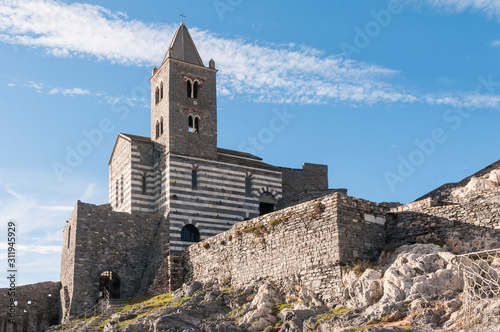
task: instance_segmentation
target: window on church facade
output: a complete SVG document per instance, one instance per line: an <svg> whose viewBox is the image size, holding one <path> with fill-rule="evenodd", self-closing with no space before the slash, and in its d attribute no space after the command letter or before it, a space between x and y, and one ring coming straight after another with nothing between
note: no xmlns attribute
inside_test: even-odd
<svg viewBox="0 0 500 332"><path fill-rule="evenodd" d="M161 117L160 120L160 135L164 134L163 133L163 117Z"/></svg>
<svg viewBox="0 0 500 332"><path fill-rule="evenodd" d="M164 99L163 98L163 82L161 82L160 87L160 100Z"/></svg>
<svg viewBox="0 0 500 332"><path fill-rule="evenodd" d="M156 131L155 135L156 139L159 138L160 134L160 128L158 120L156 123Z"/></svg>
<svg viewBox="0 0 500 332"><path fill-rule="evenodd" d="M181 241L192 242L199 242L200 240L200 235L198 229L193 225L189 224L189 225L184 226L181 231Z"/></svg>
<svg viewBox="0 0 500 332"><path fill-rule="evenodd" d="M197 187L197 181L198 183L197 175L197 171L196 169L192 169L192 189L196 189Z"/></svg>
<svg viewBox="0 0 500 332"><path fill-rule="evenodd" d="M159 89L157 86L155 93L155 103L156 105L159 101Z"/></svg>
<svg viewBox="0 0 500 332"><path fill-rule="evenodd" d="M120 182L120 203L123 204L124 200L124 177L122 174Z"/></svg>
<svg viewBox="0 0 500 332"><path fill-rule="evenodd" d="M144 174L142 176L142 194L146 194L147 192L147 176L148 175Z"/></svg>
<svg viewBox="0 0 500 332"><path fill-rule="evenodd" d="M118 179L116 180L115 191L115 206L118 207L119 205L119 186Z"/></svg>
<svg viewBox="0 0 500 332"><path fill-rule="evenodd" d="M245 195L248 196L246 197L251 196L252 190L252 186L251 175L247 175L245 178Z"/></svg>
<svg viewBox="0 0 500 332"><path fill-rule="evenodd" d="M67 245L68 249L70 247L71 231L71 226L69 226L67 240Z"/></svg>

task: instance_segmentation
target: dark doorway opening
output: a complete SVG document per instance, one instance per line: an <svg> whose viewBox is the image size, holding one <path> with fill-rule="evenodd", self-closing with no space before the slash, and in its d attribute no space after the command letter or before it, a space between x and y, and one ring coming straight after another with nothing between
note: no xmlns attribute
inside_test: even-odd
<svg viewBox="0 0 500 332"><path fill-rule="evenodd" d="M274 195L268 192L263 192L265 193L262 193L259 200L260 204L260 215L263 215L275 211L276 199L275 201Z"/></svg>
<svg viewBox="0 0 500 332"><path fill-rule="evenodd" d="M109 297L112 299L120 299L120 289L121 285L120 280L118 274L112 271L106 271L101 274L99 282L99 290L101 297L104 297L106 291L109 292Z"/></svg>

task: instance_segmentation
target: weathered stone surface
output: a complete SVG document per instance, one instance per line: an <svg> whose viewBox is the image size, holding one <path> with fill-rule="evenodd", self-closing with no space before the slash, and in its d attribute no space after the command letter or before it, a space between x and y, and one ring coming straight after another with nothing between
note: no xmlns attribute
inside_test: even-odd
<svg viewBox="0 0 500 332"><path fill-rule="evenodd" d="M61 282L43 282L22 286L17 286L13 292L6 288L0 289L0 305L2 309L0 316L0 332L31 331L45 331L49 326L57 324L60 318L60 310L59 293L61 286ZM14 310L9 310L13 306ZM10 322L12 318L15 322Z"/></svg>

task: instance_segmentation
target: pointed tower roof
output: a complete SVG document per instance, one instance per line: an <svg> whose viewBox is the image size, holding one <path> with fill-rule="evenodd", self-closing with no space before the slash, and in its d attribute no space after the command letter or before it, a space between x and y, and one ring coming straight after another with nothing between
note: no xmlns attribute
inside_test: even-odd
<svg viewBox="0 0 500 332"><path fill-rule="evenodd" d="M169 57L187 62L201 66L204 66L200 56L188 31L183 21L177 30L175 35L164 58L163 63Z"/></svg>

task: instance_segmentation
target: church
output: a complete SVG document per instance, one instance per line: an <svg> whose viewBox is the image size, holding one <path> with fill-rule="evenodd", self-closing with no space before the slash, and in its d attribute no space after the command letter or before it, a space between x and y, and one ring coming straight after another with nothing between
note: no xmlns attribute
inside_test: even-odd
<svg viewBox="0 0 500 332"><path fill-rule="evenodd" d="M328 189L328 166L304 163L302 169L283 168L264 163L261 158L251 154L217 147L217 97L216 82L217 70L213 59L205 66L185 25L181 22L160 66L152 70L151 85L151 137L119 133L109 159L109 204L93 205L78 201L72 216L64 229L61 268L61 302L64 319L78 314L95 304L105 290L113 298L130 298L146 292L153 281L159 261L170 255L178 255L189 245L228 230L236 223L338 191L346 193L346 189Z"/></svg>

